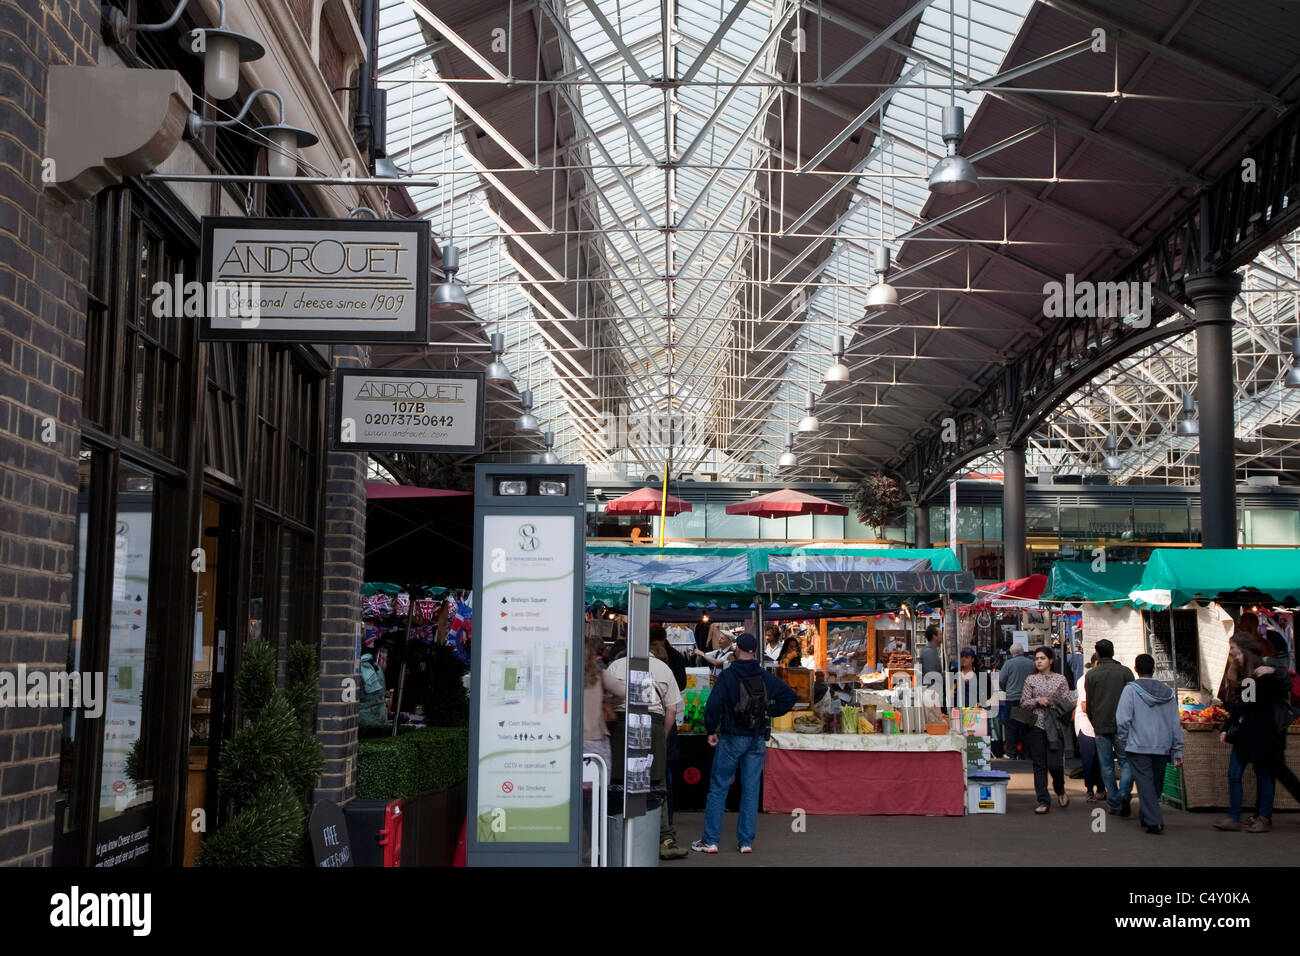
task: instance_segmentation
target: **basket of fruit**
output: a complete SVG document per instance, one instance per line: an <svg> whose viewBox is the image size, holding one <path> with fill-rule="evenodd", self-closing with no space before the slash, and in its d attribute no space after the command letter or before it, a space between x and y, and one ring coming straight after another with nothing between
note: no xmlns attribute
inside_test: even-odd
<svg viewBox="0 0 1300 956"><path fill-rule="evenodd" d="M823 724L822 719L813 715L804 715L795 719L793 723L793 730L797 733L823 733Z"/></svg>
<svg viewBox="0 0 1300 956"><path fill-rule="evenodd" d="M1221 729L1223 723L1228 717L1227 711L1215 704L1196 711L1184 711L1181 716L1181 725L1184 730L1191 732L1208 732Z"/></svg>

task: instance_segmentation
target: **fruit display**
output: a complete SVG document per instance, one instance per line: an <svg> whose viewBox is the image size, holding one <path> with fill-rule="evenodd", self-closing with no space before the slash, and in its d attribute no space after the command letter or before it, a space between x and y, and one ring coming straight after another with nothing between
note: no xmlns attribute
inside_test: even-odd
<svg viewBox="0 0 1300 956"><path fill-rule="evenodd" d="M1180 715L1182 725L1185 730L1198 731L1207 731L1217 729L1228 719L1228 712L1216 704L1196 711L1183 711Z"/></svg>
<svg viewBox="0 0 1300 956"><path fill-rule="evenodd" d="M798 733L823 733L823 724L822 719L814 715L806 714L795 719L793 725L794 731Z"/></svg>

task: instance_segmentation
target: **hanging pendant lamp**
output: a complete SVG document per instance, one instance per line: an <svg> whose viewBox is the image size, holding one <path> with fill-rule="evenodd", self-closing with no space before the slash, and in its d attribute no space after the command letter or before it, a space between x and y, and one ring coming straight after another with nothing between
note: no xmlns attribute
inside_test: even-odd
<svg viewBox="0 0 1300 956"><path fill-rule="evenodd" d="M500 333L493 333L490 340L493 356L492 360L485 369L485 378L487 383L509 386L513 384L513 378L509 370L501 360L503 354L505 350L504 336Z"/></svg>
<svg viewBox="0 0 1300 956"><path fill-rule="evenodd" d="M548 430L544 433L543 437L545 446L545 451L540 458L539 463L546 465L556 465L560 464L560 460L553 450L554 438L553 432Z"/></svg>
<svg viewBox="0 0 1300 956"><path fill-rule="evenodd" d="M798 433L804 435L812 435L817 433L820 429L820 425L815 413L815 396L809 390L805 416L798 423L797 429Z"/></svg>
<svg viewBox="0 0 1300 956"><path fill-rule="evenodd" d="M435 311L451 311L469 308L469 302L463 288L453 279L459 268L459 254L454 245L449 244L443 247L442 263L446 278L435 287L430 297L430 310Z"/></svg>
<svg viewBox="0 0 1300 956"><path fill-rule="evenodd" d="M1182 402L1183 408L1176 426L1176 435L1183 437L1195 437L1199 435L1199 426L1195 412L1195 406L1190 391L1184 390L1182 394Z"/></svg>
<svg viewBox="0 0 1300 956"><path fill-rule="evenodd" d="M1291 368L1285 373L1284 380L1285 387L1292 388L1300 388L1300 333L1292 340Z"/></svg>
<svg viewBox="0 0 1300 956"><path fill-rule="evenodd" d="M850 370L843 360L844 356L844 340L842 335L836 335L832 354L835 361L827 370L823 377L823 382L829 385L849 383L851 375Z"/></svg>
<svg viewBox="0 0 1300 956"><path fill-rule="evenodd" d="M1102 462L1102 467L1109 472L1117 472L1122 469L1123 463L1117 454L1118 450L1118 446L1116 438L1113 433L1109 433L1105 441L1104 448L1106 453Z"/></svg>
<svg viewBox="0 0 1300 956"><path fill-rule="evenodd" d="M865 316L878 316L899 311L899 299L897 291L886 279L890 266L890 254L887 247L881 246L874 251L874 265L878 280L867 292L865 311Z"/></svg>
<svg viewBox="0 0 1300 956"><path fill-rule="evenodd" d="M976 189L978 185L978 175L969 160L957 153L957 149L964 135L964 112L961 107L950 106L943 109L943 137L948 155L940 159L931 174L928 184L930 191L943 195L959 195Z"/></svg>
<svg viewBox="0 0 1300 956"><path fill-rule="evenodd" d="M530 389L526 389L521 392L520 401L522 412L516 423L517 432L528 434L537 433L540 429L540 424L537 418L532 414L533 400L533 394Z"/></svg>

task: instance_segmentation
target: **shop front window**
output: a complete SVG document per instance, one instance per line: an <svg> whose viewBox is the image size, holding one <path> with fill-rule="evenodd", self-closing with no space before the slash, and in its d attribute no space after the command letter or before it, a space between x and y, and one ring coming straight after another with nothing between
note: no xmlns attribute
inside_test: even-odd
<svg viewBox="0 0 1300 956"><path fill-rule="evenodd" d="M151 593L151 556L155 527L155 478L143 472L122 466L119 471L113 549L107 658L105 676L106 696L100 777L98 819L101 824L153 801L155 773L160 755L155 742L145 731L157 709L160 694L154 678L159 663L160 637L157 626L151 628L150 607L162 597Z"/></svg>

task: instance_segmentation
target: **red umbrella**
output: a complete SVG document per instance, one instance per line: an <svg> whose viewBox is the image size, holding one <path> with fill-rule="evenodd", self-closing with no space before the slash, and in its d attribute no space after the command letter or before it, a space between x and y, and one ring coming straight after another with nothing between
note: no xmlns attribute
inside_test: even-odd
<svg viewBox="0 0 1300 956"><path fill-rule="evenodd" d="M1037 573L1024 578L1006 581L978 587L976 592L988 598L1032 600L1037 600L1046 588L1048 579L1045 574Z"/></svg>
<svg viewBox="0 0 1300 956"><path fill-rule="evenodd" d="M780 490L751 498L725 507L726 514L739 515L755 515L760 517L777 518L806 515L847 515L848 508L825 499L793 490Z"/></svg>
<svg viewBox="0 0 1300 956"><path fill-rule="evenodd" d="M610 501L605 508L606 514L623 514L647 516L659 515L663 506L662 492L648 487L621 496ZM672 516L693 510L691 503L670 494L667 498L666 507L666 514Z"/></svg>

